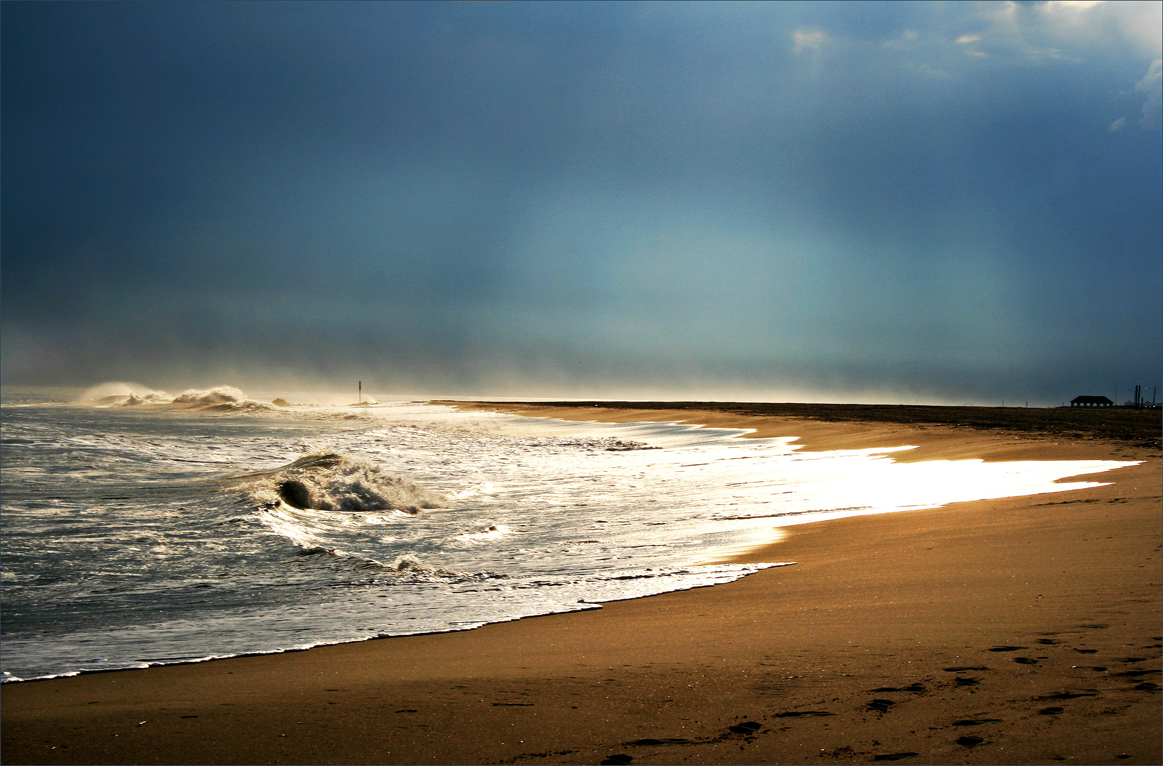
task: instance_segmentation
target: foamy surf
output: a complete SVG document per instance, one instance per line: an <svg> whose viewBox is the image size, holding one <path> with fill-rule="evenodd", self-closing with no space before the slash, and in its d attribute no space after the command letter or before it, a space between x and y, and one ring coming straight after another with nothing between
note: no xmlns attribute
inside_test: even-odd
<svg viewBox="0 0 1163 766"><path fill-rule="evenodd" d="M425 489L407 476L385 471L374 463L356 456L320 451L300 458L286 466L265 474L252 485L251 490L254 500L261 504L281 503L296 509L357 512L394 511L415 514L421 510L439 507L445 500L440 495Z"/></svg>
<svg viewBox="0 0 1163 766"><path fill-rule="evenodd" d="M1108 470L1122 463L1095 461L1009 464L966 461L897 464L888 449L800 454L789 439L738 439L739 430L697 428L689 424L570 424L398 402L357 407L296 405L252 407L246 394L229 386L170 395L128 385L95 393L81 406L61 407L59 398L38 405L30 392L5 390L2 554L4 679L14 680L241 654L265 653L383 636L456 630L534 615L594 608L597 603L729 582L772 564L699 566L722 553L775 540L782 526L845 515L901 511L965 500L1093 486L1091 482L1054 483L1062 478Z"/></svg>

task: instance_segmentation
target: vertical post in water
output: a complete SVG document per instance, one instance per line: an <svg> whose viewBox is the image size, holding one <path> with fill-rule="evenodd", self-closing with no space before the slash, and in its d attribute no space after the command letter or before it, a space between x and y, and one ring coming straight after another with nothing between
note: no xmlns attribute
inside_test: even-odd
<svg viewBox="0 0 1163 766"><path fill-rule="evenodd" d="M359 381L358 385L359 403L362 404L362 381Z"/></svg>

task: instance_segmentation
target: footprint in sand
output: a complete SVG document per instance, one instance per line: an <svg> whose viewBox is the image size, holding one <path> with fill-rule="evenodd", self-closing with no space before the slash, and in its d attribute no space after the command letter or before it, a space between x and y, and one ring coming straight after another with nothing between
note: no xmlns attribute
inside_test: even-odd
<svg viewBox="0 0 1163 766"><path fill-rule="evenodd" d="M753 734L762 728L762 724L754 721L746 721L739 724L733 725L728 727L728 731L734 734L740 734L744 735Z"/></svg>
<svg viewBox="0 0 1163 766"><path fill-rule="evenodd" d="M1041 700L1069 700L1084 697L1098 696L1097 690L1086 690L1084 691L1062 691L1040 696L1035 699Z"/></svg>

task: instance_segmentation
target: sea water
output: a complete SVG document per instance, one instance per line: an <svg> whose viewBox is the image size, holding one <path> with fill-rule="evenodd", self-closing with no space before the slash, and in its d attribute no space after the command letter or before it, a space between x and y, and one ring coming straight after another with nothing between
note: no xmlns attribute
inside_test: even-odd
<svg viewBox="0 0 1163 766"><path fill-rule="evenodd" d="M458 630L535 615L599 608L599 603L724 583L784 562L723 564L726 554L780 539L782 527L845 515L906 511L974 499L1032 494L1094 486L1090 481L1054 482L1130 464L1111 461L987 463L978 460L895 462L898 448L805 452L791 439L743 439L744 431L675 423L607 424L551 421L401 401L354 406L272 405L230 387L172 395L124 386L89 392L9 388L3 389L0 536L0 664L5 682L287 650L387 636Z"/></svg>

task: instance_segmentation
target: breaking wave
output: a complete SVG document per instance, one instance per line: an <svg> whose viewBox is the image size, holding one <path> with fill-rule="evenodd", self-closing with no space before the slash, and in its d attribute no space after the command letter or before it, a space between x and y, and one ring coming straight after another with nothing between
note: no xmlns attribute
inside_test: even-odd
<svg viewBox="0 0 1163 766"><path fill-rule="evenodd" d="M164 391L154 390L136 383L114 381L104 383L90 388L81 394L78 403L89 406L100 407L109 407L144 404L165 404L170 402L172 397Z"/></svg>
<svg viewBox="0 0 1163 766"><path fill-rule="evenodd" d="M173 398L166 407L170 409L177 409L231 413L265 411L278 409L276 405L247 398L240 389L230 386L221 386L205 390L188 390Z"/></svg>
<svg viewBox="0 0 1163 766"><path fill-rule="evenodd" d="M276 405L250 399L238 388L231 386L220 386L205 390L189 389L174 397L164 391L150 389L135 383L109 382L89 389L82 394L79 403L88 406L105 408L114 407L147 407L157 409L206 411L230 413L234 412L245 413L277 409Z"/></svg>
<svg viewBox="0 0 1163 766"><path fill-rule="evenodd" d="M373 577L389 576L393 582L440 582L495 578L498 574L459 572L425 563L412 554L391 545L413 516L422 510L443 506L445 498L403 475L390 472L367 460L351 455L322 451L302 457L285 466L245 478L243 502L257 506L257 518L269 531L298 547L296 558L312 560L343 571L362 571ZM391 560L377 556L394 548L397 553Z"/></svg>
<svg viewBox="0 0 1163 766"><path fill-rule="evenodd" d="M323 451L306 455L283 467L266 473L252 490L254 500L269 507L281 505L294 509L348 512L372 512L395 511L411 514L443 505L446 498L424 488L406 476L385 471L377 465L355 456Z"/></svg>

